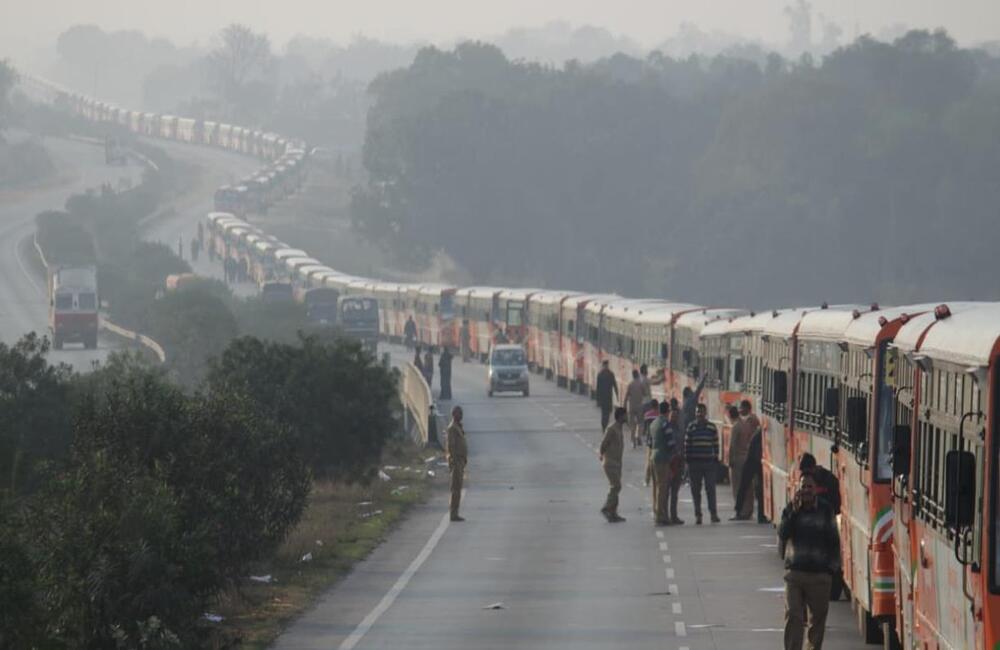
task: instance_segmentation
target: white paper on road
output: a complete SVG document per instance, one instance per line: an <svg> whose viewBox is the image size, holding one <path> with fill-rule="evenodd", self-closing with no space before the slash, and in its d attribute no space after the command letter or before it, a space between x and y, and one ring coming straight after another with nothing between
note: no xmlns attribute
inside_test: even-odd
<svg viewBox="0 0 1000 650"><path fill-rule="evenodd" d="M270 574L266 574L268 575L256 576L251 575L249 578L252 581L260 583L267 584L271 583L274 580Z"/></svg>

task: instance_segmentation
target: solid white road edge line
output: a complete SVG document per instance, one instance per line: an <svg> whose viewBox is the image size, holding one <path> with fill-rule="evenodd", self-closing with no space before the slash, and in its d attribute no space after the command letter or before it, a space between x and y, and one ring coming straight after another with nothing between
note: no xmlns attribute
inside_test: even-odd
<svg viewBox="0 0 1000 650"><path fill-rule="evenodd" d="M340 650L352 650L385 612L390 608L396 599L433 551L450 524L450 513L445 513L441 521L419 553L375 607L340 645ZM462 500L464 501L466 490L462 490Z"/></svg>

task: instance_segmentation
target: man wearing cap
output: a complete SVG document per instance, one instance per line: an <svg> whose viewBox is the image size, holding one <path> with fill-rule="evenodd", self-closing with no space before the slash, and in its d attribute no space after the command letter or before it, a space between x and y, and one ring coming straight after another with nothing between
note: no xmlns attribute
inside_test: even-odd
<svg viewBox="0 0 1000 650"><path fill-rule="evenodd" d="M600 511L610 523L624 522L626 520L618 514L619 496L621 489L622 463L625 441L624 431L627 414L624 407L616 407L614 413L614 422L607 427L600 446L599 458L609 483L609 492L604 506Z"/></svg>

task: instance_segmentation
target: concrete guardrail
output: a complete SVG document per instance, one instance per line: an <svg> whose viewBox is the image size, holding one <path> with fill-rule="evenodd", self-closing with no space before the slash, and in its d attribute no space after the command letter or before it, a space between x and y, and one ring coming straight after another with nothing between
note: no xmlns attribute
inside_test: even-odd
<svg viewBox="0 0 1000 650"><path fill-rule="evenodd" d="M408 362L400 368L399 395L404 408L404 427L406 431L411 431L415 440L425 446L439 446L437 415L430 388L420 371L411 363Z"/></svg>

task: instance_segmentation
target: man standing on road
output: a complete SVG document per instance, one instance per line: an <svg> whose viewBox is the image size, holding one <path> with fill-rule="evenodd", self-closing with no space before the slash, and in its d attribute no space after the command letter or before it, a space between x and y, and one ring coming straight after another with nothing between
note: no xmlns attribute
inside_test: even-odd
<svg viewBox="0 0 1000 650"><path fill-rule="evenodd" d="M730 440L728 455L728 462L730 473L730 481L734 502L738 495L742 477L743 468L746 462L753 431L748 431L746 424L743 420L737 407L731 406L729 410L729 416L731 421Z"/></svg>
<svg viewBox="0 0 1000 650"><path fill-rule="evenodd" d="M451 381L451 376L453 356L449 347L444 346L438 363L440 372L440 391L439 398L442 400L452 400Z"/></svg>
<svg viewBox="0 0 1000 650"><path fill-rule="evenodd" d="M719 438L716 426L707 419L707 407L703 404L697 404L694 421L689 424L686 433L686 453L696 520L699 526L702 522L701 497L701 487L704 482L707 497L711 523L719 523L716 504L716 477L718 472L719 452Z"/></svg>
<svg viewBox="0 0 1000 650"><path fill-rule="evenodd" d="M803 636L807 636L809 650L821 650L831 591L832 575L840 571L840 539L830 506L816 498L816 481L811 474L803 474L800 479L799 488L792 502L784 509L778 531L780 543L784 546L786 607L785 616L784 645L786 650L802 650ZM805 614L808 609L808 625L806 630Z"/></svg>
<svg viewBox="0 0 1000 650"><path fill-rule="evenodd" d="M746 461L745 461L735 505L737 514L731 520L748 520L752 518L754 500L757 500L757 521L761 524L769 523L764 513L763 496L762 451L762 431L759 424L751 438Z"/></svg>
<svg viewBox="0 0 1000 650"><path fill-rule="evenodd" d="M608 360L602 361L602 370L597 373L595 391L596 399L601 411L601 428L602 432L607 429L614 401L618 396L618 389L614 373L609 368Z"/></svg>
<svg viewBox="0 0 1000 650"><path fill-rule="evenodd" d="M680 409L676 399L672 399L670 403L669 417L671 426L674 434L675 450L670 462L670 479L667 486L670 514L670 524L675 525L684 525L684 521L677 516L678 508L679 492L683 483L685 470L685 431L680 428Z"/></svg>
<svg viewBox="0 0 1000 650"><path fill-rule="evenodd" d="M653 438L653 497L655 522L657 526L669 525L671 521L669 506L670 483L672 479L671 472L671 462L676 450L675 433L669 419L669 403L665 401L658 406L659 415L650 426Z"/></svg>
<svg viewBox="0 0 1000 650"><path fill-rule="evenodd" d="M426 380L426 374L423 367L423 360L421 355L421 351L419 345L414 347L415 353L414 358L412 363Z"/></svg>
<svg viewBox="0 0 1000 650"><path fill-rule="evenodd" d="M466 437L462 423L463 419L463 409L459 406L454 406L451 411L452 420L446 430L447 452L447 460L451 475L450 519L454 522L461 522L465 519L459 515L459 510L463 485L464 473L467 462L468 451Z"/></svg>
<svg viewBox="0 0 1000 650"><path fill-rule="evenodd" d="M471 333L468 319L463 319L460 331L460 340L462 348L462 357L463 363L468 362L471 355Z"/></svg>
<svg viewBox="0 0 1000 650"><path fill-rule="evenodd" d="M411 348L414 346L417 335L417 328L412 316L408 316L406 323L404 325L404 339L407 348Z"/></svg>
<svg viewBox="0 0 1000 650"><path fill-rule="evenodd" d="M600 511L610 523L624 522L626 520L618 514L619 496L621 490L622 466L624 447L624 430L626 418L626 410L621 407L616 407L614 413L614 423L607 427L599 451L599 458L609 483L609 492L604 506Z"/></svg>
<svg viewBox="0 0 1000 650"><path fill-rule="evenodd" d="M645 403L644 399L645 389L638 370L632 369L632 379L626 389L626 404L628 411L628 421L632 446L633 450L641 444L641 436Z"/></svg>
<svg viewBox="0 0 1000 650"><path fill-rule="evenodd" d="M434 365L433 354L430 346L428 346L424 355L423 364L423 371L429 388L433 386Z"/></svg>

